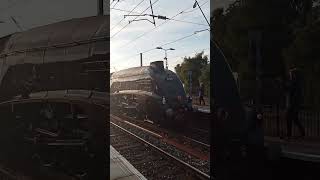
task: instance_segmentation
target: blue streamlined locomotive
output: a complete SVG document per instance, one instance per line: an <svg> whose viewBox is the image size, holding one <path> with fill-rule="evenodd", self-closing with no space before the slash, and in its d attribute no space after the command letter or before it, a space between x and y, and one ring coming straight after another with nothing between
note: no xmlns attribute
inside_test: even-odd
<svg viewBox="0 0 320 180"><path fill-rule="evenodd" d="M176 74L169 70L164 69L163 61L150 62L150 66L135 67L112 73L110 85L111 101L111 108L130 109L134 111L139 119L147 119L159 124L165 123L163 124L171 123L172 120L179 120L176 118L185 111L187 107L187 100L185 91L182 83Z"/></svg>

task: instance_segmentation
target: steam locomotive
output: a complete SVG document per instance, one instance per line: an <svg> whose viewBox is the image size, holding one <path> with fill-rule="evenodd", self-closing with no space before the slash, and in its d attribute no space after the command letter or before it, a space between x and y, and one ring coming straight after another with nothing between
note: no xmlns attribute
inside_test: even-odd
<svg viewBox="0 0 320 180"><path fill-rule="evenodd" d="M188 105L186 94L181 81L175 73L169 70L164 69L163 61L150 62L150 66L136 67L114 72L111 77L110 87L111 100L110 98L111 105L111 109L120 109L134 114L138 119L142 119L162 125L167 125L182 120L180 116L185 112Z"/></svg>
<svg viewBox="0 0 320 180"><path fill-rule="evenodd" d="M101 164L105 164L104 151L107 142L106 119L109 104L107 98L109 71L107 63L109 62L109 18L105 16L98 16L73 19L30 29L24 32L16 33L0 38L0 113L1 117L0 126L0 141L3 150L0 154L1 163L8 162L13 162L12 158L23 161L25 165L29 162L37 162L39 166L49 165L55 169L67 170L69 174L89 179L95 179L105 171ZM95 170L94 174L89 168L88 163ZM25 152L18 152L22 147Z"/></svg>

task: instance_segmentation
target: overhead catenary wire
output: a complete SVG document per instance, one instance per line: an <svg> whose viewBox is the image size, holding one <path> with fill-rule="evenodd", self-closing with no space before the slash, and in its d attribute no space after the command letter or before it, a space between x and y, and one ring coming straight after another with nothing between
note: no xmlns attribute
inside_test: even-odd
<svg viewBox="0 0 320 180"><path fill-rule="evenodd" d="M114 8L119 2L119 0L117 0L113 7Z"/></svg>
<svg viewBox="0 0 320 180"><path fill-rule="evenodd" d="M130 24L129 22L128 24L127 24L124 26L118 31L109 38L112 38L114 37L118 34ZM149 6L138 15L141 15L142 14L150 8L152 6ZM159 1L160 0L157 0L150 5L153 5ZM136 20L139 16L137 16L137 17L132 20Z"/></svg>
<svg viewBox="0 0 320 180"><path fill-rule="evenodd" d="M208 30L209 29L201 29L203 30L196 31L193 33L189 35L185 36L182 37L169 42L167 42L157 46L158 47L160 47L175 43L191 37L197 34ZM157 49L155 48L150 48L150 49L142 51L141 53L143 54L151 51ZM130 56L126 57L125 59L129 60L130 59L136 56L140 55L140 53L137 53L137 54Z"/></svg>
<svg viewBox="0 0 320 180"><path fill-rule="evenodd" d="M196 53L196 54L200 52L198 51L202 52L201 51L209 50L211 48L205 48L201 49L195 50L190 53L189 53L182 55L176 55L178 56L171 57L169 58L174 59L179 57L183 58L186 57L186 56L191 54Z"/></svg>
<svg viewBox="0 0 320 180"><path fill-rule="evenodd" d="M199 33L208 30L206 29L204 30L200 30L195 32L191 34L177 39L169 42L165 43L162 44L157 46L158 47L160 47L175 43L188 38L193 36ZM141 53L145 53L150 51L156 48L152 48L152 49L147 50Z"/></svg>
<svg viewBox="0 0 320 180"><path fill-rule="evenodd" d="M192 8L194 9L188 11L184 11L184 14L193 12L197 9ZM204 2L204 3L199 6L201 7L205 5L205 4L209 2L210 1L208 1ZM200 0L199 2L201 2ZM190 9L191 9L191 8L190 7Z"/></svg>
<svg viewBox="0 0 320 180"><path fill-rule="evenodd" d="M133 12L134 12L135 9L146 0L143 0L139 2L132 10L128 11L129 15ZM126 17L123 18L116 24L109 30L111 31L112 30L122 22L125 18ZM112 8L110 9L114 9L116 8Z"/></svg>
<svg viewBox="0 0 320 180"><path fill-rule="evenodd" d="M190 21L186 21L172 18L166 18L166 20L170 20L179 22L192 24L197 25L204 26L208 26L207 24L199 23ZM111 9L119 11L126 12L130 13L132 11L121 9L115 8L111 8ZM140 12L134 12L134 11L131 13L137 13L137 14ZM115 25L115 26L119 24L120 22ZM111 31L114 27L110 29ZM121 21L124 20L123 18ZM155 17L157 17L156 15Z"/></svg>
<svg viewBox="0 0 320 180"><path fill-rule="evenodd" d="M142 36L146 36L145 35L150 33L157 29L158 29L159 26L162 26L170 21L175 22L187 23L191 24L195 24L199 25L200 23L188 21L180 20L185 18L181 18L177 19L176 17L180 15L182 15L196 11L197 9L192 9L192 7L191 6L178 13L174 16L166 19L166 21L151 29L151 31L149 31L145 32ZM172 41L164 43L164 44L158 46L160 46L167 45L179 42L184 40L195 35L196 33L195 34L191 34L184 37L181 37ZM131 64L130 62L132 59L132 57L135 57L140 55L140 51L139 53L129 56L120 59L123 59ZM153 48L151 49L147 49L141 52L142 53L147 53L156 49L157 48ZM116 10L125 12L129 12L131 11L121 9L119 8L113 8ZM209 2L209 1L204 2L205 0L201 2L199 0L199 2L201 5L202 6ZM187 54L183 55L185 56L179 56L171 57L169 58L174 58L187 56ZM203 29L205 30L201 30L201 32L206 31L211 31L208 29ZM143 14L144 13L132 12L133 13L139 14ZM208 27L209 29L209 26L204 24L201 25ZM132 42L130 41L129 43L132 43L133 41ZM203 50L207 50L205 49L200 49ZM127 42L126 45L128 45ZM195 53L197 53L196 50ZM181 16L184 17L186 16ZM137 37L140 38L142 37Z"/></svg>
<svg viewBox="0 0 320 180"><path fill-rule="evenodd" d="M172 20L176 17L180 15L186 13L184 12L190 13L191 11L187 11L193 7L191 7L185 8L187 9L181 11L170 18L167 19L169 20L167 20L154 28L140 35L134 39L130 41L124 45L119 48L123 48L134 42L139 39L148 34L152 32L163 25L167 23L171 20ZM202 6L208 2L207 0L206 2L199 6ZM191 10L193 11L195 10Z"/></svg>
<svg viewBox="0 0 320 180"><path fill-rule="evenodd" d="M193 52L185 53L181 54L176 56L170 57L171 60L179 58L184 58L191 55L192 54L196 54L202 51L210 50L210 47L206 48L202 48L195 50L191 51ZM128 63L131 64L133 63ZM156 59L155 57L154 59ZM151 59L150 61L152 61Z"/></svg>
<svg viewBox="0 0 320 180"><path fill-rule="evenodd" d="M124 12L128 12L129 14L130 10L127 10L116 8L110 8L110 9ZM139 13L137 12L132 12L135 13Z"/></svg>
<svg viewBox="0 0 320 180"><path fill-rule="evenodd" d="M196 25L205 26L209 26L206 24L198 23L190 21L179 20L177 19L170 18L168 19L174 21L178 22L187 23Z"/></svg>

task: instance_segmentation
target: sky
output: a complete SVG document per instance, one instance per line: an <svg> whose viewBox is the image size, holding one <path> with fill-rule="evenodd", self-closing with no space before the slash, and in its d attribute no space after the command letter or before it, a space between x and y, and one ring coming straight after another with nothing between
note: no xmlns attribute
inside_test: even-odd
<svg viewBox="0 0 320 180"><path fill-rule="evenodd" d="M132 22L128 25L129 21L136 17L123 17L129 13L120 10L130 11L135 7L131 15L139 14L151 5L149 0L121 0L117 3L110 0L111 5L110 16L111 37L110 41L111 57L110 70L111 72L132 67L140 66L140 53L143 52L143 65L149 65L151 61L163 60L165 56L165 51L154 48L162 45L164 49L173 48L176 50L168 51L167 50L169 69L173 71L175 66L183 61L183 57L193 56L197 53L204 51L206 55L210 56L210 32L206 30L189 37L182 40L177 40L190 35L197 31L210 29L207 23L199 8L193 8L195 0L152 0L154 15L160 15L170 18L179 13L174 19L193 23L188 23L171 20L167 21L155 18L156 27L150 22L145 20ZM210 19L210 0L198 0L201 7L208 20ZM147 19L152 21L152 17L137 17L137 19ZM151 9L149 8L142 14L151 14ZM145 33L147 34L138 39L135 39ZM179 41L167 45L163 45L175 41ZM182 10L184 13L179 14Z"/></svg>
<svg viewBox="0 0 320 180"><path fill-rule="evenodd" d="M0 24L0 37L19 31L19 29L13 22L10 17L12 16L19 23L23 30L26 30L35 27L74 18L78 18L90 16L95 16L97 13L97 1L93 0L0 0L0 21L6 22Z"/></svg>
<svg viewBox="0 0 320 180"><path fill-rule="evenodd" d="M152 50L143 54L143 65L149 65L150 61L163 60L164 56L164 51L155 49L154 48L163 44L191 35L196 31L203 30L208 28L206 21L198 7L193 9L194 0L151 0L153 4L153 10L155 15L160 15L168 17L172 17L183 10L186 10L174 18L176 20L182 20L199 24L185 23L171 20L167 22L156 18L156 28L149 21L136 21L130 24L117 34L112 36L124 26L128 24L128 20L132 19L132 17L122 18L129 13L113 9L110 10L111 26L111 58L110 71L119 70L140 65L140 58L139 53L152 49ZM0 20L6 23L0 23L0 37L19 31L18 28L9 17L13 16L24 30L69 19L93 16L97 15L97 5L95 0L0 0ZM209 31L204 31L183 40L178 41L169 45L163 46L163 48L174 48L174 51L168 51L168 57L169 69L173 70L176 65L182 62L184 56L194 56L195 53L203 51L209 56L210 41L209 40ZM105 0L106 4L118 9L127 10L131 10L141 2L141 3L131 14L136 14L141 12L150 6L149 0L121 0L117 3L112 0ZM234 0L213 0L211 4L209 0L198 0L207 18L210 19L209 10L214 8L224 6ZM147 32L149 33L134 41L132 40ZM149 9L143 13L151 14L151 10ZM118 24L121 19L122 21Z"/></svg>

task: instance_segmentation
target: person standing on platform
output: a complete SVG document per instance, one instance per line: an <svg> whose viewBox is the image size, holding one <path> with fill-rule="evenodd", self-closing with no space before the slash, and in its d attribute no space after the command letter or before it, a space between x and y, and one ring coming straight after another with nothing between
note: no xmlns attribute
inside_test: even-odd
<svg viewBox="0 0 320 180"><path fill-rule="evenodd" d="M200 84L199 93L199 104L201 105L203 101L203 105L205 105L205 101L203 95L204 97L204 84L202 83Z"/></svg>
<svg viewBox="0 0 320 180"><path fill-rule="evenodd" d="M287 86L287 93L288 91L287 98L287 117L286 115L287 121L287 139L290 140L292 135L292 124L293 122L297 125L301 135L300 137L304 137L305 136L305 132L304 128L302 124L299 120L298 116L301 106L303 100L302 85L300 73L298 69L294 68L290 70L289 75L289 80Z"/></svg>
<svg viewBox="0 0 320 180"><path fill-rule="evenodd" d="M247 149L248 171L248 179L264 179L259 175L264 174L264 168L263 166L265 162L264 161L265 154L264 145L264 140L263 121L262 108L260 107L246 107L246 116L248 125L247 128Z"/></svg>

